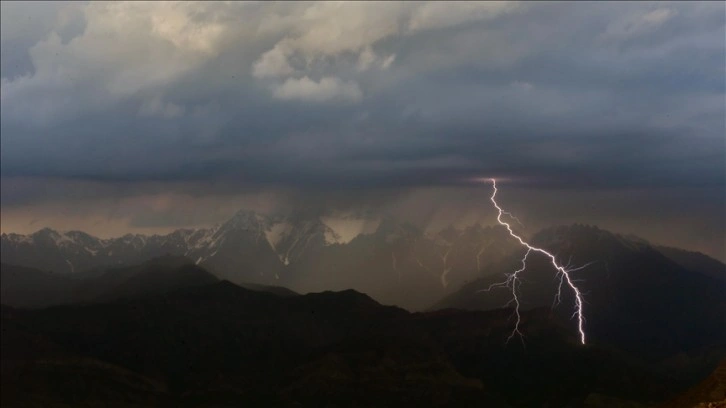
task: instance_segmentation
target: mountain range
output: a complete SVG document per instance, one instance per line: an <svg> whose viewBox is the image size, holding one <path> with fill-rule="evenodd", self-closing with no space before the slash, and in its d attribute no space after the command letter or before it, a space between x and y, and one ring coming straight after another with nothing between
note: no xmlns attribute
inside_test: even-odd
<svg viewBox="0 0 726 408"><path fill-rule="evenodd" d="M308 217L297 214L273 217L241 210L225 223L208 229L181 229L167 235L131 235L110 239L101 239L79 231L59 232L46 228L29 235L1 234L0 249L3 262L66 275L81 275L115 266L130 266L162 255L175 255L188 257L220 278L237 283L285 286L301 292L355 288L386 304L394 304L411 309L422 309L467 281L477 278L487 265L496 261L515 248L502 227L482 227L477 224L462 230L448 228L430 236L411 224L399 223L389 218L367 220L359 218Z"/></svg>
<svg viewBox="0 0 726 408"><path fill-rule="evenodd" d="M60 272L14 263L4 255L0 267L0 296L2 300L2 390L2 406L375 406L612 407L656 407L663 403L715 401L713 381L697 386L726 356L726 283L724 265L701 254L651 245L644 240L578 224L544 229L528 238L571 266L593 264L572 274L584 296L588 343L581 346L572 318L573 298L564 287L558 304L552 305L559 282L546 258L530 255L520 288L522 337L506 341L514 326L511 292L506 289L480 292L521 266L523 251L498 228L448 228L431 237L412 226L383 220L368 231L331 244L319 223L298 221L284 234L269 218L242 212L232 221L212 230L176 232L164 237L135 237L125 257L107 266L96 257L84 267ZM3 236L3 241L24 242L23 249L38 264L46 254L72 254L73 245L62 237L83 235L43 230L29 237ZM417 302L439 296L415 314L395 306L382 306L375 296L404 296L420 288L433 290ZM218 253L201 260L198 253L182 255L167 243L179 236L193 237ZM291 283L317 293L302 294L270 283ZM426 275L437 258L451 269ZM342 286L374 288L372 296ZM274 265L277 278L264 269L267 261ZM338 292L313 290L328 284ZM106 249L125 241L105 240ZM367 280L376 278L386 286L377 287ZM269 260L257 260L258 251Z"/></svg>
<svg viewBox="0 0 726 408"><path fill-rule="evenodd" d="M502 226L484 227L478 224L458 229L451 226L431 235L413 225L385 217L318 217L300 213L270 216L248 211L239 211L226 222L211 228L178 230L166 235L126 235L118 238L101 239L79 231L60 232L46 228L29 235L1 234L0 255L3 263L34 268L61 275L86 276L109 268L135 265L152 258L167 255L187 257L219 278L239 284L255 284L281 286L303 293L312 291L356 289L385 304L393 304L412 310L424 310L445 296L454 296L466 284L486 276L501 276L515 265L517 251L522 250ZM724 280L724 264L703 254L653 245L637 237L619 235L596 229L589 232L597 240L606 238L627 248L650 248L684 269L719 280ZM613 263L607 260L614 255L600 250L596 241L590 242L590 248L572 250L559 240L568 233L578 234L576 226L549 228L534 235L538 244L557 253L564 260L570 252L580 264L597 261L582 273L596 275ZM544 306L544 299L536 302Z"/></svg>

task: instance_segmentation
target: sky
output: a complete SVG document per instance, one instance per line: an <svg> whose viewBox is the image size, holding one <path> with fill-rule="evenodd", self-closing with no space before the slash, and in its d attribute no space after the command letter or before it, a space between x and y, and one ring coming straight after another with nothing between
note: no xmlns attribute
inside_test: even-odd
<svg viewBox="0 0 726 408"><path fill-rule="evenodd" d="M201 227L221 222L242 207L270 213L303 206L324 213L386 212L406 217L426 227L494 221L487 201L491 186L479 179L497 177L502 203L524 220L530 232L548 225L583 222L726 259L726 140L726 5L722 2L282 2L53 2L0 2L0 136L0 219L3 232L29 233L46 226L62 230L81 229L105 238L130 232L161 233L182 227Z"/></svg>

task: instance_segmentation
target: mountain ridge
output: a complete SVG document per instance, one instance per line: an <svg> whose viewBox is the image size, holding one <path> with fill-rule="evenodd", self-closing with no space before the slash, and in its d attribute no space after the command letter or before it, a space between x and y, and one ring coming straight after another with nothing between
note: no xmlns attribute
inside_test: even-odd
<svg viewBox="0 0 726 408"><path fill-rule="evenodd" d="M516 345L506 345L509 311L411 313L396 307L384 306L358 291L328 292L289 297L248 290L225 280L213 283L177 289L165 294L151 294L93 305L66 305L31 311L3 307L3 388L16 391L2 394L3 402L22 404L31 398L46 407L73 396L71 402L116 401L120 393L144 406L208 406L250 404L257 406L319 406L323 402L344 406L469 406L477 404L500 407L550 406L575 406L594 390L629 400L640 401L671 396L671 380L597 346L581 347L564 326L547 317L547 310L525 312L523 330L530 340L526 353ZM79 394L79 383L68 380L74 377L95 385L99 392ZM609 374L606 378L586 374L595 364ZM521 393L521 382L529 384L527 393ZM53 366L47 364L49 354L53 356ZM629 372L631 381L622 376Z"/></svg>
<svg viewBox="0 0 726 408"><path fill-rule="evenodd" d="M432 236L411 224L401 223L387 216L375 221L347 221L338 224L337 231L330 227L337 222L323 217L309 217L304 214L266 216L252 211L240 210L226 222L209 229L180 229L166 235L145 236L128 234L118 238L103 240L79 231L61 233L45 228L29 235L2 234L2 260L8 263L68 274L83 274L95 269L136 264L165 254L185 256L209 270L220 279L228 279L237 283L283 286L298 292L358 288L386 303L396 303L413 310L423 310L437 299L459 290L462 286L489 273L491 265L500 261L520 249L501 226L484 226L476 224L463 228L447 227ZM545 228L531 235L530 240L540 246L557 245L558 231L580 228L590 235L614 239L631 248L654 248L685 268L726 280L726 267L718 261L698 253L652 245L640 238L614 233L591 226L574 225ZM582 253L578 255L583 264L596 258L585 259Z"/></svg>
<svg viewBox="0 0 726 408"><path fill-rule="evenodd" d="M150 235L128 234L114 239L99 239L78 231L62 233L46 228L30 235L2 234L2 258L4 262L64 274L82 274L100 268L138 264L148 259L168 254L188 257L211 271L219 278L241 283L285 286L297 291L313 291L358 287L388 303L402 298L400 285L406 280L422 285L415 290L407 307L415 309L424 307L433 299L476 275L480 269L479 264L500 256L510 244L504 240L503 230L490 227L473 227L456 233L468 233L471 240L502 241L491 249L475 243L476 253L469 249L461 252L467 259L451 263L454 257L444 259L452 243L437 236L429 236L411 224L399 223L389 217L374 219L309 217L304 214L266 216L252 211L241 210L225 222L210 229L180 229L165 235Z"/></svg>

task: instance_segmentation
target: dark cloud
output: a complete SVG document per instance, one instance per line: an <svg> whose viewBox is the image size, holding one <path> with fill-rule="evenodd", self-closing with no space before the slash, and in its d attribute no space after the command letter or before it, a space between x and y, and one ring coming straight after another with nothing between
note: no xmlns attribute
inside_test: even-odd
<svg viewBox="0 0 726 408"><path fill-rule="evenodd" d="M55 5L51 8L3 4L1 145L2 201L3 208L61 200L86 200L160 193L224 197L279 188L294 202L343 207L369 200L382 207L411 189L466 185L474 177L506 177L522 188L588 192L671 189L673 196L659 205L664 214L695 209L700 202L714 206L701 217L716 217L726 189L724 122L726 82L725 12L723 3L526 3L516 6L484 2L432 13L427 4L352 4L340 11L325 4L236 4L229 6L183 3L183 7L138 3ZM136 215L134 225L187 224L190 214L159 211ZM345 31L336 34L327 22L334 15ZM239 19L256 23L239 27ZM293 92L278 92L289 83ZM18 180L36 179L20 187Z"/></svg>

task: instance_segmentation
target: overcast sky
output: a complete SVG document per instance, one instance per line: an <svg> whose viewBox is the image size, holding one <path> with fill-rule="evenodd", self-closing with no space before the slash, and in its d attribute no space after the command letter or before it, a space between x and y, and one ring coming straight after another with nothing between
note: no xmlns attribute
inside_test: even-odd
<svg viewBox="0 0 726 408"><path fill-rule="evenodd" d="M243 207L270 211L302 203L326 210L385 209L416 216L425 223L444 218L486 219L492 214L485 201L490 186L469 181L481 177L501 177L502 199L533 227L578 221L642 235L649 240L701 250L724 260L726 189L725 107L726 101L726 7L723 2L604 2L487 2L468 3L260 2L1 3L1 198L2 231L32 232L46 225L62 229L84 229L104 237L132 231L152 232L217 223Z"/></svg>

